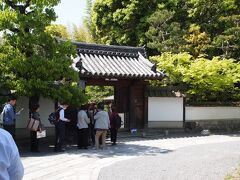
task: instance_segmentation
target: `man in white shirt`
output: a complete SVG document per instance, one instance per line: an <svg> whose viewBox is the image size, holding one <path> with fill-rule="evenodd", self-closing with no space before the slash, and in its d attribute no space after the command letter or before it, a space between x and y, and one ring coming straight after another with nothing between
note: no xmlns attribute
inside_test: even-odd
<svg viewBox="0 0 240 180"><path fill-rule="evenodd" d="M21 180L23 177L24 173L24 169L22 163L20 159L19 153L16 145L14 141L12 136L6 131L2 129L0 129L0 173L0 179L3 180Z"/></svg>
<svg viewBox="0 0 240 180"><path fill-rule="evenodd" d="M54 151L57 152L62 152L66 151L62 148L64 142L65 136L65 124L66 122L70 122L70 120L66 118L65 117L65 110L66 110L68 106L67 104L64 104L59 107L62 108L59 112L59 120L58 122L55 126L55 137L56 135L55 143L55 147Z"/></svg>
<svg viewBox="0 0 240 180"><path fill-rule="evenodd" d="M78 130L78 148L81 149L87 149L88 143L88 136L89 132L88 125L90 123L90 119L89 119L85 110L86 109L83 105L80 107L80 111L78 113L78 120L77 124Z"/></svg>

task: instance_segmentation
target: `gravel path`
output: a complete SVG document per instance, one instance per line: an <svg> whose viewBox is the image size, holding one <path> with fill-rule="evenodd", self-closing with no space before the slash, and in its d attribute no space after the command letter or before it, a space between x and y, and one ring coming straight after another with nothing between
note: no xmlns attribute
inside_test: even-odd
<svg viewBox="0 0 240 180"><path fill-rule="evenodd" d="M41 143L41 153L35 154L28 152L29 145L20 146L21 157L25 170L25 174L23 180L87 180L129 180L183 180L197 180L201 179L208 180L220 180L229 172L233 171L237 166L240 161L240 134L230 135L192 136L191 135L183 136L154 137L142 138L119 138L119 142L117 146L110 146L109 141L105 150L94 150L90 148L87 150L78 150L75 145L67 147L66 153L52 153L52 143L48 144Z"/></svg>
<svg viewBox="0 0 240 180"><path fill-rule="evenodd" d="M171 151L166 151L165 153L161 153L150 155L144 154L143 156L134 158L129 160L121 161L107 167L102 168L99 175L98 180L223 180L226 175L231 172L239 165L240 159L240 141L230 141L232 142L208 143L199 145L195 145L185 146L175 149Z"/></svg>

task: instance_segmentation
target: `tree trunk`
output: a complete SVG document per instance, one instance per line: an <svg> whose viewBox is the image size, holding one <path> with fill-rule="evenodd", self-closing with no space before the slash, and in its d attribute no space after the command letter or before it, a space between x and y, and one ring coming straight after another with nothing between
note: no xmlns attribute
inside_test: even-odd
<svg viewBox="0 0 240 180"><path fill-rule="evenodd" d="M39 101L40 97L36 95L37 96L33 96L29 97L29 113L31 113L31 109L32 109L34 105L39 104Z"/></svg>

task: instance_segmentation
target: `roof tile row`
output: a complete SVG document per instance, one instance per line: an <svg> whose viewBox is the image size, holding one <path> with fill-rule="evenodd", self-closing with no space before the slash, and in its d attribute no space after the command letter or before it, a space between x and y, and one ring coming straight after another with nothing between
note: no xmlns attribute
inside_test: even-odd
<svg viewBox="0 0 240 180"><path fill-rule="evenodd" d="M82 78L84 76L91 76L109 78L129 78L152 79L162 79L165 75L159 71L153 71L152 68L154 65L149 60L145 58L146 52L145 54L142 48L127 47L115 46L110 46L91 44L77 43L78 51L78 55L79 55L78 59L80 63L77 68L79 69ZM89 45L90 47L91 50L89 50Z"/></svg>

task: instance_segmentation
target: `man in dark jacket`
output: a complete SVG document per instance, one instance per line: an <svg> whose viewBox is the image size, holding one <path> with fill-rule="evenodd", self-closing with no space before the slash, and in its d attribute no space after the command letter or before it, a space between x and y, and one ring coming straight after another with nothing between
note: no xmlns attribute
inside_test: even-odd
<svg viewBox="0 0 240 180"><path fill-rule="evenodd" d="M111 129L110 127L111 139L112 145L116 145L117 138L117 134L119 126L118 128L117 125L116 120L117 116L119 116L118 114L115 106L112 106L112 112L110 116L110 123Z"/></svg>

